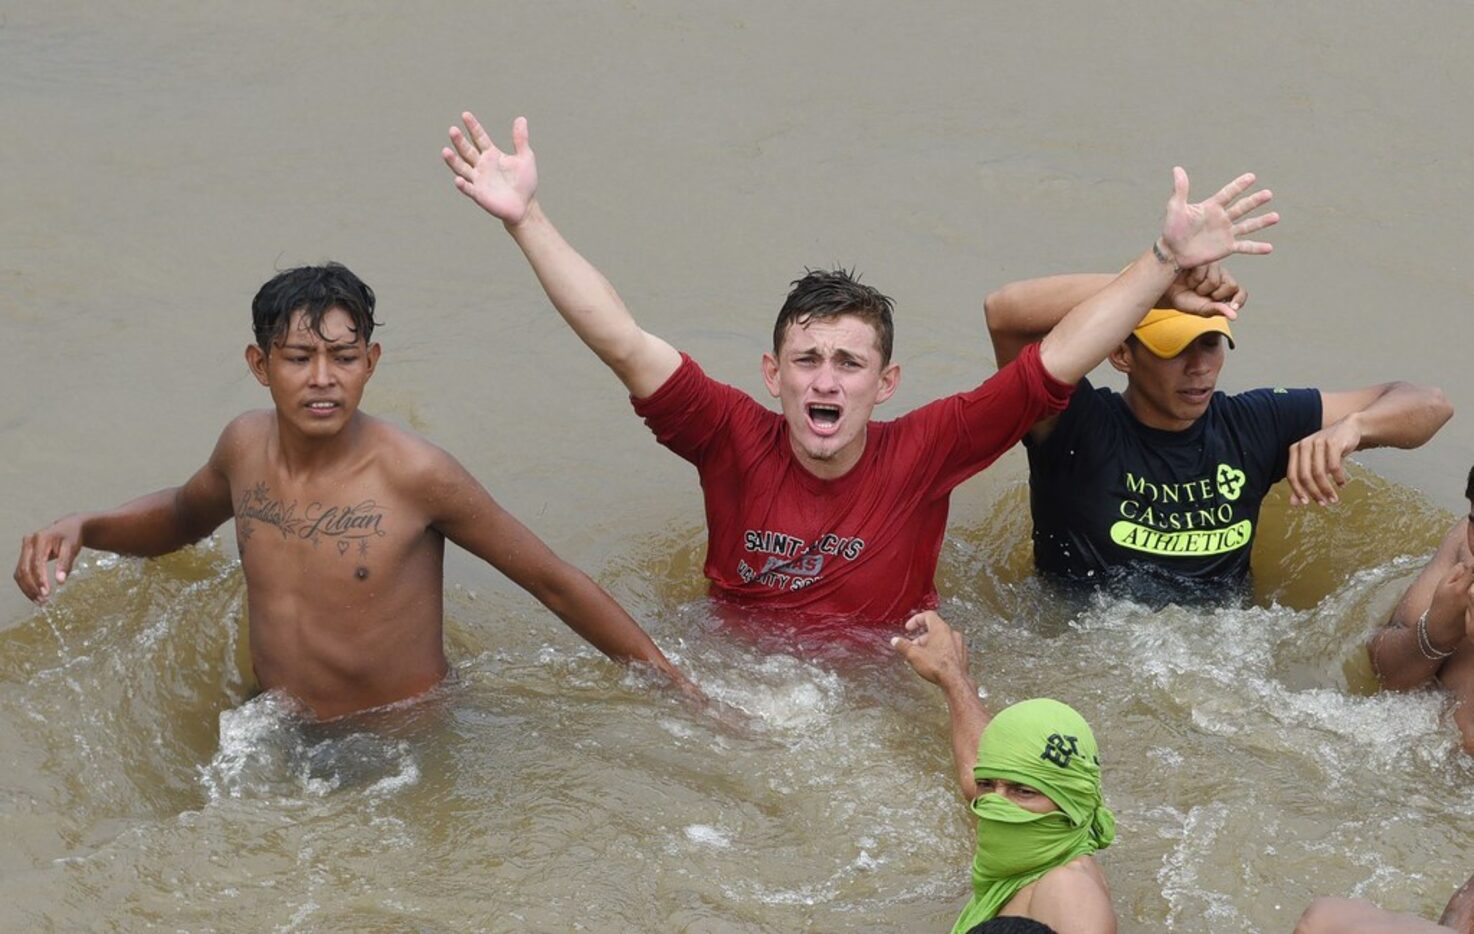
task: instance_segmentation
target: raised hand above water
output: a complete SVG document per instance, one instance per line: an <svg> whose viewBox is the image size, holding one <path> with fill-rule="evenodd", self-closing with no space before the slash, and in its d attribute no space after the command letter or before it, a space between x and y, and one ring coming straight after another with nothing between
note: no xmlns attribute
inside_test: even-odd
<svg viewBox="0 0 1474 934"><path fill-rule="evenodd" d="M1268 242L1239 239L1245 235L1268 227L1278 222L1280 216L1274 212L1245 219L1247 215L1270 201L1273 195L1267 188L1239 198L1256 181L1253 173L1245 173L1227 184L1208 200L1188 204L1189 181L1186 171L1180 167L1174 167L1174 191L1168 202L1158 252L1159 259L1174 262L1178 269L1189 269L1219 260L1234 253L1267 254L1273 249Z"/></svg>
<svg viewBox="0 0 1474 934"><path fill-rule="evenodd" d="M453 126L448 131L453 146L442 149L442 158L453 173L456 187L489 213L510 225L516 225L525 218L534 198L537 186L536 158L529 145L527 121L523 116L515 119L512 130L513 153L505 153L498 148L472 113L462 112L466 133Z"/></svg>

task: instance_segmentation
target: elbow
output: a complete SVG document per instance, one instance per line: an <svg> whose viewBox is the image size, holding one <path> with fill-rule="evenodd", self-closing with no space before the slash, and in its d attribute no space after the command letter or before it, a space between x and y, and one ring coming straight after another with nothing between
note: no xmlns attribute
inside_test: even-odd
<svg viewBox="0 0 1474 934"><path fill-rule="evenodd" d="M1435 423L1433 431L1436 431L1449 421L1454 413L1453 405L1443 390L1437 387L1428 387L1425 391L1428 396L1428 408Z"/></svg>
<svg viewBox="0 0 1474 934"><path fill-rule="evenodd" d="M1408 676L1408 672L1395 666L1389 667L1381 651L1381 642L1386 634L1386 629L1376 634L1367 642L1366 647L1372 671L1383 689L1395 691L1408 691L1419 687L1427 679Z"/></svg>
<svg viewBox="0 0 1474 934"><path fill-rule="evenodd" d="M1429 441L1455 413L1452 404L1443 389L1431 386L1421 386L1403 382L1390 384L1389 394L1394 393L1409 401L1402 409L1409 418L1407 424L1416 428L1394 446L1405 448L1415 448Z"/></svg>
<svg viewBox="0 0 1474 934"><path fill-rule="evenodd" d="M1009 296L1010 286L1004 286L988 294L984 301L984 318L990 334L996 334L1005 329L1007 320L1011 317L1011 302Z"/></svg>

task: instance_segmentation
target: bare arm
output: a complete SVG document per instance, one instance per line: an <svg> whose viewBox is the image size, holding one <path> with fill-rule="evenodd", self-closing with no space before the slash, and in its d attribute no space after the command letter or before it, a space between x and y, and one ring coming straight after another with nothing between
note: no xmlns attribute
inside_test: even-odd
<svg viewBox="0 0 1474 934"><path fill-rule="evenodd" d="M615 373L634 397L643 399L655 392L678 368L681 356L669 343L641 329L607 279L567 243L545 215L536 199L537 177L535 157L529 145L526 119L518 117L513 126L514 153L502 153L472 114L462 114L469 136L453 126L449 131L454 148L445 148L441 155L454 174L457 188L495 217L500 218L528 260L551 302L582 341Z"/></svg>
<svg viewBox="0 0 1474 934"><path fill-rule="evenodd" d="M912 617L905 625L911 636L892 638L892 647L924 678L942 689L948 706L954 766L962 795L968 801L976 799L978 791L973 774L980 739L992 717L980 700L977 686L968 673L966 648L962 635L952 630L937 613L929 611Z"/></svg>
<svg viewBox="0 0 1474 934"><path fill-rule="evenodd" d="M1451 929L1411 915L1387 911L1368 901L1356 899L1322 897L1314 900L1298 920L1293 934L1447 934Z"/></svg>
<svg viewBox="0 0 1474 934"><path fill-rule="evenodd" d="M1248 213L1269 202L1272 196L1268 189L1240 197L1254 182L1253 174L1244 174L1201 203L1188 204L1188 177L1181 168L1174 169L1174 191L1168 203L1160 238L1106 286L1073 307L1042 341L1040 351L1043 365L1058 381L1076 383L1119 345L1181 272L1217 262L1232 253L1263 254L1273 249L1268 243L1238 239L1244 235L1271 226L1280 218L1274 213L1245 219ZM1206 303L1200 313L1236 317L1236 310L1221 302Z"/></svg>
<svg viewBox="0 0 1474 934"><path fill-rule="evenodd" d="M990 294L984 303L985 317L999 368L1014 360L1027 344L1041 340L1077 306L1109 285L1115 277L1108 274L1083 273L1052 276L1010 283ZM1154 305L1200 315L1222 303L1235 312L1241 309L1247 298L1246 293L1219 263L1210 263L1180 273Z"/></svg>
<svg viewBox="0 0 1474 934"><path fill-rule="evenodd" d="M487 491L453 457L435 448L430 464L421 470L422 486L430 500L434 527L456 544L484 560L536 598L581 637L610 658L648 663L684 687L690 685L649 637L609 594L576 567L561 559L533 533L496 503Z"/></svg>
<svg viewBox="0 0 1474 934"><path fill-rule="evenodd" d="M1433 557L1399 600L1387 625L1372 636L1368 645L1372 665L1385 687L1400 690L1416 688L1436 675L1443 662L1440 658L1429 659L1419 644L1417 621L1426 613L1426 637L1434 653L1452 651L1466 634L1467 591L1474 580L1474 571L1459 560L1469 521L1466 517L1454 525Z"/></svg>
<svg viewBox="0 0 1474 934"><path fill-rule="evenodd" d="M83 547L135 556L150 557L169 553L203 538L233 515L229 484L223 467L227 443L228 428L206 465L196 472L184 485L155 492L106 511L70 515L24 538L14 578L27 599L44 604L52 594L48 563L56 561L54 579L58 586L65 581L79 552Z"/></svg>
<svg viewBox="0 0 1474 934"><path fill-rule="evenodd" d="M1104 289L1115 277L1108 274L1094 274L1084 273L1052 276L1009 283L989 295L984 302L985 317L997 364L1001 368L1014 360L1025 347L1042 339L1077 305Z"/></svg>
<svg viewBox="0 0 1474 934"><path fill-rule="evenodd" d="M1395 381L1354 391L1322 393L1322 429L1291 446L1287 477L1292 489L1291 504L1304 505L1313 500L1322 505L1338 502L1337 489L1349 481L1341 461L1355 451L1384 446L1415 449L1428 441L1454 413L1450 402L1440 389Z"/></svg>

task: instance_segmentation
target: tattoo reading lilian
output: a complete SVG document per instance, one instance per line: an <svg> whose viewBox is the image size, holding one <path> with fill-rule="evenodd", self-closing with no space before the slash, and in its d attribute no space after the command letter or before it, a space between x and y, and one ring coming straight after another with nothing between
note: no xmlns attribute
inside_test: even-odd
<svg viewBox="0 0 1474 934"><path fill-rule="evenodd" d="M286 503L271 496L269 486L263 481L241 495L236 511L238 546L243 554L253 531L252 519L277 529L285 540L293 538L310 541L316 548L324 537L335 539L338 554L345 555L355 540L359 557L367 557L369 539L387 534L381 526L386 513L372 498L353 505L325 505L319 502L310 503L299 516L297 502Z"/></svg>

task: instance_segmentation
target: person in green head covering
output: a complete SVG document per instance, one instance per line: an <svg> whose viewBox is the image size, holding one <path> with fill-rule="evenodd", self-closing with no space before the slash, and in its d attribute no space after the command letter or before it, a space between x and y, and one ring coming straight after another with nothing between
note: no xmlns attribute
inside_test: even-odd
<svg viewBox="0 0 1474 934"><path fill-rule="evenodd" d="M965 643L935 612L925 612L908 619L906 638L896 637L891 644L922 677L942 688L949 708L954 764L961 789L978 824L972 871L973 894L953 928L954 934L962 934L997 916L1016 916L1036 920L1062 934L1115 934L1116 920L1108 886L1093 853L1110 845L1115 835L1114 817L1102 800L1098 748L1091 728L1074 709L1054 699L1037 698L1014 704L994 716L987 710L969 673Z"/></svg>

